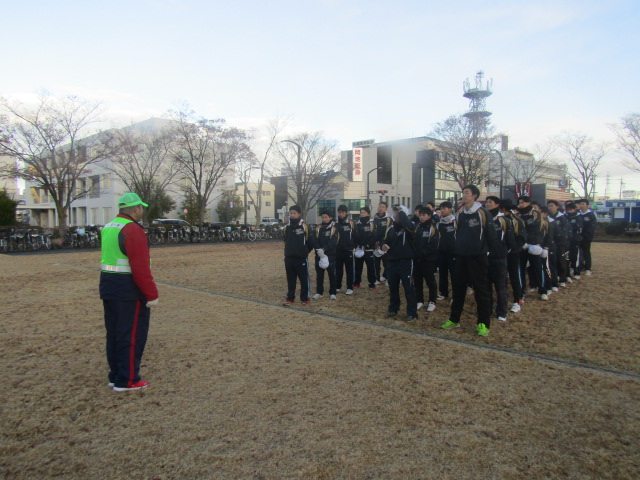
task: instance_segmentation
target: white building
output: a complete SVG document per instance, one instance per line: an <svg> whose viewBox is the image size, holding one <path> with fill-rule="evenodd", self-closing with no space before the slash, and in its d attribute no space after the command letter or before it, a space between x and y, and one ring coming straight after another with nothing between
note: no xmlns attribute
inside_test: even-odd
<svg viewBox="0 0 640 480"><path fill-rule="evenodd" d="M244 216L240 218L240 222L250 225L256 225L260 223L262 217L275 217L276 210L275 201L275 185L264 181L260 192L258 183L249 182L246 184L239 182L235 184L235 194L239 196L241 200L246 206L246 222ZM256 200L259 194L262 199L260 218L256 218Z"/></svg>

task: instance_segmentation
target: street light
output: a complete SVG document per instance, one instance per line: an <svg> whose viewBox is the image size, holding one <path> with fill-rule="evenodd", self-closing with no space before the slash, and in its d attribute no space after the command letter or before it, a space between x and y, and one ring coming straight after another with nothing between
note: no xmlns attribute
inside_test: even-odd
<svg viewBox="0 0 640 480"><path fill-rule="evenodd" d="M494 152L498 154L500 161L500 178L499 191L499 195L502 200L503 196L503 159L502 155L500 151L496 149L493 149Z"/></svg>
<svg viewBox="0 0 640 480"><path fill-rule="evenodd" d="M367 189L366 204L369 208L371 207L370 202L370 182L369 177L371 173L375 171L380 169L382 167L375 167L374 169L370 170L367 174L367 180L366 187Z"/></svg>

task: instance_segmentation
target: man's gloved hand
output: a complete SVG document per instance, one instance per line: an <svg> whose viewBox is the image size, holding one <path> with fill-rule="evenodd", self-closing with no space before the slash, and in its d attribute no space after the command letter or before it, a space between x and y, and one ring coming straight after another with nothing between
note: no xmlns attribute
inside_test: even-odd
<svg viewBox="0 0 640 480"><path fill-rule="evenodd" d="M316 249L316 252L320 258L322 258L326 257L326 254L325 254L323 249L319 248L321 249Z"/></svg>
<svg viewBox="0 0 640 480"><path fill-rule="evenodd" d="M541 252L541 257L545 259L548 257L548 251L547 249L543 249L542 254Z"/></svg>
<svg viewBox="0 0 640 480"><path fill-rule="evenodd" d="M153 306L157 306L158 304L158 298L154 299L156 300L149 301L147 302L146 307L149 308Z"/></svg>

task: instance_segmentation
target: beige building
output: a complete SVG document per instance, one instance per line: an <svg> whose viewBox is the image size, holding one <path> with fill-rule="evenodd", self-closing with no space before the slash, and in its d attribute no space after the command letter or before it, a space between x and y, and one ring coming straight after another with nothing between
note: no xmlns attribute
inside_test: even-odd
<svg viewBox="0 0 640 480"><path fill-rule="evenodd" d="M265 181L260 192L258 183L249 182L246 184L239 182L235 184L235 194L239 196L244 205L246 205L245 211L246 215L246 221L244 216L240 218L240 222L250 225L256 225L260 223L262 218L266 217L270 217L274 218L276 213L275 196L275 185ZM262 200L260 218L256 218L256 206L258 195Z"/></svg>

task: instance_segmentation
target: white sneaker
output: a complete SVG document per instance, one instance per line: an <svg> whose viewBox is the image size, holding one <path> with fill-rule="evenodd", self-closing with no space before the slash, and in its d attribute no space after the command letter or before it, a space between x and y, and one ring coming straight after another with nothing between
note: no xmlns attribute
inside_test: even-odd
<svg viewBox="0 0 640 480"><path fill-rule="evenodd" d="M336 292L336 293L340 293L341 291L341 289L337 289Z"/></svg>
<svg viewBox="0 0 640 480"><path fill-rule="evenodd" d="M552 291L554 292L558 292L559 288L558 290L558 287L552 287Z"/></svg>
<svg viewBox="0 0 640 480"><path fill-rule="evenodd" d="M504 322L508 321L507 320L507 318L505 317L498 316L498 320Z"/></svg>
<svg viewBox="0 0 640 480"><path fill-rule="evenodd" d="M386 278L383 276L380 277L380 282L383 283L386 281Z"/></svg>
<svg viewBox="0 0 640 480"><path fill-rule="evenodd" d="M561 287L566 288L566 283L564 282L560 282L559 285Z"/></svg>
<svg viewBox="0 0 640 480"><path fill-rule="evenodd" d="M417 304L417 310L421 309L424 305L423 303L419 302Z"/></svg>
<svg viewBox="0 0 640 480"><path fill-rule="evenodd" d="M313 295L312 299L316 300L322 298L323 296L322 294L316 293L317 294Z"/></svg>
<svg viewBox="0 0 640 480"><path fill-rule="evenodd" d="M335 295L330 295L330 299L333 300L337 300L337 296Z"/></svg>
<svg viewBox="0 0 640 480"><path fill-rule="evenodd" d="M545 294L541 294L540 297L540 299L545 301L549 299L549 297Z"/></svg>
<svg viewBox="0 0 640 480"><path fill-rule="evenodd" d="M446 298L446 297L442 295L438 295L436 300L438 301L443 300Z"/></svg>
<svg viewBox="0 0 640 480"><path fill-rule="evenodd" d="M436 306L434 302L429 302L427 307L427 311L430 312L434 311L436 308Z"/></svg>
<svg viewBox="0 0 640 480"><path fill-rule="evenodd" d="M592 272L590 270L586 270L585 273L585 275L590 276L592 275Z"/></svg>
<svg viewBox="0 0 640 480"><path fill-rule="evenodd" d="M579 275L574 275L573 279L574 278L576 280L580 280L581 276Z"/></svg>
<svg viewBox="0 0 640 480"><path fill-rule="evenodd" d="M511 312L516 313L520 312L521 310L521 308L519 304L518 303L514 303L511 308Z"/></svg>
<svg viewBox="0 0 640 480"><path fill-rule="evenodd" d="M529 293L532 293L537 291L537 288L530 288L526 291Z"/></svg>
<svg viewBox="0 0 640 480"><path fill-rule="evenodd" d="M351 289L347 289L345 293L347 295L351 295L353 294L353 290Z"/></svg>
<svg viewBox="0 0 640 480"><path fill-rule="evenodd" d="M571 277L567 277L566 282L567 283L573 283L573 279L572 281Z"/></svg>
<svg viewBox="0 0 640 480"><path fill-rule="evenodd" d="M552 294L552 290L547 290L547 296L550 296Z"/></svg>

